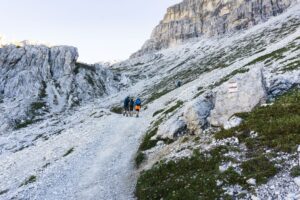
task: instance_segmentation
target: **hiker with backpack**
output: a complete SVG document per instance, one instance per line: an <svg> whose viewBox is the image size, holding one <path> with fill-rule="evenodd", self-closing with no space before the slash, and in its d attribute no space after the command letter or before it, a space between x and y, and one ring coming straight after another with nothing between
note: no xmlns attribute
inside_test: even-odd
<svg viewBox="0 0 300 200"><path fill-rule="evenodd" d="M124 109L123 116L129 117L128 116L129 112L129 108L130 100L129 96L127 96L124 101Z"/></svg>
<svg viewBox="0 0 300 200"><path fill-rule="evenodd" d="M176 86L177 88L181 87L182 84L180 80L177 80L176 82Z"/></svg>
<svg viewBox="0 0 300 200"><path fill-rule="evenodd" d="M140 98L137 98L135 102L135 107L136 113L137 111L136 117L139 117L139 112L141 108L141 102Z"/></svg>
<svg viewBox="0 0 300 200"><path fill-rule="evenodd" d="M131 97L130 101L129 105L130 103L129 108L130 106L129 111L129 115L132 116L133 114L134 106L135 102L133 97L132 99Z"/></svg>

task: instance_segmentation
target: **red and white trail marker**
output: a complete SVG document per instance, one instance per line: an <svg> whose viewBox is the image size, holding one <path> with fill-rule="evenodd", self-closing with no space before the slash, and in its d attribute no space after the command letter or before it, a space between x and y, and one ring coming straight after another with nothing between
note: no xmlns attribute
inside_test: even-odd
<svg viewBox="0 0 300 200"><path fill-rule="evenodd" d="M238 84L236 82L232 81L231 80L228 84L228 92L229 94L233 93L237 93L238 91Z"/></svg>

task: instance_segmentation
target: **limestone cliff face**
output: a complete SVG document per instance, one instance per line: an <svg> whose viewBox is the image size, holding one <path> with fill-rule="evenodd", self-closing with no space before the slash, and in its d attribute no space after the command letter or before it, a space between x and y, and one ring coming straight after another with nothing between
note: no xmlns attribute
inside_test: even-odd
<svg viewBox="0 0 300 200"><path fill-rule="evenodd" d="M4 45L0 50L0 131L12 125L19 124L23 121L32 121L36 119L36 116L41 116L45 114L60 112L79 104L113 92L115 88L113 84L113 73L106 68L100 65L88 65L77 62L78 54L76 47L62 46L48 47L44 45L28 45L23 42L21 46L11 45Z"/></svg>
<svg viewBox="0 0 300 200"><path fill-rule="evenodd" d="M183 2L168 8L167 12L164 18L160 23L153 31L150 39L143 45L142 49L132 55L132 57L138 57L144 54L153 52L176 45L191 39L203 36L209 36L218 35L242 29L246 29L253 26L258 23L266 20L272 16L275 16L285 11L295 0L184 0Z"/></svg>

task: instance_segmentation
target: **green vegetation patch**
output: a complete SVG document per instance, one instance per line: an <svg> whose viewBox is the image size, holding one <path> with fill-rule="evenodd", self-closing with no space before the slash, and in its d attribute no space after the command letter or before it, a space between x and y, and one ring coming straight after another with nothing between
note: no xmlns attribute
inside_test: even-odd
<svg viewBox="0 0 300 200"><path fill-rule="evenodd" d="M110 111L117 114L122 114L123 112L123 107L117 106L115 106L111 108Z"/></svg>
<svg viewBox="0 0 300 200"><path fill-rule="evenodd" d="M14 127L16 130L28 127L28 126L37 122L41 121L41 119L36 119L30 118L32 119L27 119L23 121L16 122L15 126Z"/></svg>
<svg viewBox="0 0 300 200"><path fill-rule="evenodd" d="M16 131L18 129L24 128L30 125L31 124L35 123L34 122L33 120L29 119L30 120L26 120L19 123L16 123L15 127Z"/></svg>
<svg viewBox="0 0 300 200"><path fill-rule="evenodd" d="M138 153L135 159L136 167L139 168L139 167L143 161L144 161L146 157L144 153L142 152L138 152Z"/></svg>
<svg viewBox="0 0 300 200"><path fill-rule="evenodd" d="M292 177L296 177L300 176L300 166L296 166L292 168L290 172L290 174Z"/></svg>
<svg viewBox="0 0 300 200"><path fill-rule="evenodd" d="M146 132L146 134L143 139L142 143L140 145L139 149L140 151L144 151L148 149L150 149L156 145L157 141L158 140L151 140L151 139L155 134L156 136L157 130L158 132L158 127L154 127L156 128L151 129Z"/></svg>
<svg viewBox="0 0 300 200"><path fill-rule="evenodd" d="M280 170L268 158L277 156L276 151L294 152L297 146L300 142L300 103L300 90L293 90L278 98L272 105L257 108L251 112L236 114L244 119L243 123L238 127L228 130L222 130L214 135L217 139L221 139L234 136L239 138L239 141L246 144L247 148L246 157L246 161L234 159L226 156L229 151L239 152L240 148L225 146L220 146L207 152L200 153L196 150L191 157L169 162L161 162L155 165L152 169L142 172L138 180L136 188L136 196L141 200L148 199L232 199L222 188L234 185L240 185L244 191L250 191L252 186L247 183L247 179L255 178L257 185L264 184ZM218 167L227 162L231 162L236 164L241 170L240 174L232 167L230 167L222 173ZM296 168L291 170L294 177L300 175L300 169ZM266 155L265 151L266 147L274 150L273 154ZM252 131L258 132L258 134L255 138ZM242 192L236 195L243 195Z"/></svg>
<svg viewBox="0 0 300 200"><path fill-rule="evenodd" d="M183 105L184 102L179 100L180 101L177 101L175 105L166 110L163 114L167 115L168 114L173 112Z"/></svg>
<svg viewBox="0 0 300 200"><path fill-rule="evenodd" d="M164 110L160 110L156 112L153 114L154 116L162 112L163 112L163 116L158 119L152 123L152 125L146 133L141 144L140 143L139 151L144 151L150 149L154 147L158 141L159 140L151 140L152 137L157 133L159 125L162 123L167 114L174 112L177 109L183 105L183 102L181 101L177 101L176 104L165 111ZM163 141L167 144L171 144L175 140L165 139L161 141Z"/></svg>
<svg viewBox="0 0 300 200"><path fill-rule="evenodd" d="M34 113L35 112L38 110L39 110L45 107L46 106L45 102L34 102L31 104L31 108L30 112Z"/></svg>
<svg viewBox="0 0 300 200"><path fill-rule="evenodd" d="M64 157L68 156L70 154L74 151L74 147L70 148L63 156Z"/></svg>
<svg viewBox="0 0 300 200"><path fill-rule="evenodd" d="M189 200L198 199L213 199L230 198L230 196L224 193L223 186L235 185L237 184L246 185L245 179L232 168L227 169L225 172L219 172L219 166L228 159L223 154L229 151L226 146L221 146L214 149L209 152L200 154L199 151L195 151L191 158L185 158L177 161L161 162L157 164L151 169L142 173L138 180L136 188L136 195L140 200L149 199L157 200L164 199L191 199ZM224 182L219 186L217 180L221 180Z"/></svg>
<svg viewBox="0 0 300 200"><path fill-rule="evenodd" d="M159 114L165 111L163 110L165 109L159 109L161 110L157 110L157 111L153 113L153 117L154 117Z"/></svg>
<svg viewBox="0 0 300 200"><path fill-rule="evenodd" d="M258 156L260 157L253 158L242 163L241 166L243 174L247 179L252 178L254 178L255 179L257 184L262 184L267 182L269 178L274 176L277 172L277 170L274 165L274 164L269 161L265 156Z"/></svg>
<svg viewBox="0 0 300 200"><path fill-rule="evenodd" d="M163 118L160 118L155 121L152 122L151 126L147 131L138 149L136 160L136 165L138 168L140 164L144 159L144 154L141 152L150 149L156 146L158 140L151 140L152 137L157 133L159 125L163 122ZM164 142L170 142L172 141L166 140Z"/></svg>
<svg viewBox="0 0 300 200"><path fill-rule="evenodd" d="M41 118L37 118L38 116L42 116L44 113L49 112L49 108L47 107L46 102L42 99L45 98L47 96L46 91L46 82L42 81L38 96L40 98L35 102L33 102L31 103L27 112L27 119L18 121L16 121L14 128L17 129L25 128L26 127L37 122L42 120Z"/></svg>
<svg viewBox="0 0 300 200"><path fill-rule="evenodd" d="M245 143L250 150L257 151L261 150L266 147L274 149L275 151L294 152L300 142L300 90L293 90L280 97L275 101L273 105L268 105L270 106L256 108L252 112L239 114L237 115L244 119L243 123L239 126L228 130L222 130L214 135L216 139L222 139L234 136L238 137L240 141ZM256 138L252 138L250 135L250 131L254 131L258 133L258 136Z"/></svg>
<svg viewBox="0 0 300 200"><path fill-rule="evenodd" d="M205 90L203 87L200 91L198 87L198 92L196 94L193 98L194 99L198 97L203 94L206 90Z"/></svg>
<svg viewBox="0 0 300 200"><path fill-rule="evenodd" d="M172 113L176 110L183 105L184 102L180 101L177 101L175 105L171 107L164 111L164 109L156 111L153 115L154 116L158 115L156 114L162 113L162 116L161 116L156 120L152 122L151 126L146 133L139 147L137 155L141 155L141 152L152 148L156 146L157 142L160 140L164 142L166 144L170 144L174 142L174 140L170 139L159 139L151 140L152 137L155 136L158 130L159 125L163 122L166 117L166 115ZM136 165L139 166L139 164Z"/></svg>
<svg viewBox="0 0 300 200"><path fill-rule="evenodd" d="M280 70L284 72L295 70L300 68L300 60L296 60L296 61L289 63Z"/></svg>
<svg viewBox="0 0 300 200"><path fill-rule="evenodd" d="M254 65L254 64L268 60L274 60L279 59L283 57L283 53L287 52L288 50L288 48L286 47L282 47L284 48L281 48L270 53L264 55L257 58L245 65L245 66Z"/></svg>
<svg viewBox="0 0 300 200"><path fill-rule="evenodd" d="M297 45L297 40L299 39L296 39L290 43L285 47L278 49L272 52L259 57L250 62L244 66L244 67L256 64L257 63L264 62L265 64L285 58L285 56L284 54L290 51L293 52L300 48L299 47L299 45Z"/></svg>
<svg viewBox="0 0 300 200"><path fill-rule="evenodd" d="M160 92L156 92L152 93L150 97L146 100L145 104L147 104L156 100L157 99L158 99L171 91L173 90L170 89L164 89L164 90Z"/></svg>
<svg viewBox="0 0 300 200"><path fill-rule="evenodd" d="M143 161L144 161L146 157L144 153L141 151L144 151L152 148L155 147L158 141L159 140L151 140L152 137L157 133L158 127L159 126L154 126L154 129L153 127L148 130L145 135L142 141L142 142L139 147L136 158L135 159L136 167L139 168L139 167Z"/></svg>
<svg viewBox="0 0 300 200"><path fill-rule="evenodd" d="M241 69L237 69L233 71L228 75L224 77L214 84L215 85L210 86L211 89L221 85L225 82L229 80L231 78L238 74L240 74L248 72L250 70L247 68L239 68Z"/></svg>
<svg viewBox="0 0 300 200"><path fill-rule="evenodd" d="M37 178L36 176L32 175L24 181L20 186L21 187L32 183L36 182Z"/></svg>

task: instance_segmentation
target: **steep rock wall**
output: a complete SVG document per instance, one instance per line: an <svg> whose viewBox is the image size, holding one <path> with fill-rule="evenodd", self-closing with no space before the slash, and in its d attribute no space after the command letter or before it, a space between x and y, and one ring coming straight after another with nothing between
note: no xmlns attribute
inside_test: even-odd
<svg viewBox="0 0 300 200"><path fill-rule="evenodd" d="M219 35L238 30L249 28L260 22L265 21L272 16L275 16L285 11L295 0L184 0L184 1L169 8L163 19L153 31L150 39L144 44L140 50L132 55L132 57L138 57L145 54L150 53L177 45L191 39L206 36L210 36Z"/></svg>
<svg viewBox="0 0 300 200"><path fill-rule="evenodd" d="M0 48L0 108L1 112L0 127L6 128L34 120L37 116L41 116L50 113L60 112L82 103L110 93L117 89L113 83L114 77L113 73L100 65L89 65L77 63L78 53L76 47L63 46L49 47L42 45L27 45L21 46L7 45Z"/></svg>

